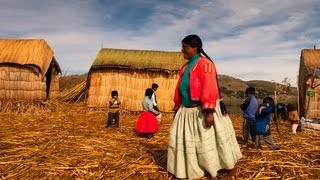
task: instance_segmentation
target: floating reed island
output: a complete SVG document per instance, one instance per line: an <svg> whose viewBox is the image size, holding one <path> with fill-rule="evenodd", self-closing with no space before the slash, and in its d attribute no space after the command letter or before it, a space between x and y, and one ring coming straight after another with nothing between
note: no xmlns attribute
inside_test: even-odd
<svg viewBox="0 0 320 180"><path fill-rule="evenodd" d="M44 111L40 109L37 113L16 113L12 112L0 113L0 178L5 179L174 179L174 177L166 171L168 132L173 119L173 114L164 114L158 132L153 140L147 140L136 135L134 129L138 116L121 110L120 123L120 128L105 128L107 116L107 111L102 109L93 109L86 106L85 102L75 104L61 103L55 104L55 111ZM291 135L291 124L286 121L279 122L280 135L276 130L274 121L271 126L275 142L281 150L271 151L263 144L262 149L253 149L253 143L246 145L239 144L244 157L238 163L240 171L234 179L320 179L320 131L305 129L295 135ZM242 116L230 115L239 141L242 141ZM222 170L215 179L229 179ZM212 179L208 176L201 179ZM53 105L46 106L51 108Z"/></svg>

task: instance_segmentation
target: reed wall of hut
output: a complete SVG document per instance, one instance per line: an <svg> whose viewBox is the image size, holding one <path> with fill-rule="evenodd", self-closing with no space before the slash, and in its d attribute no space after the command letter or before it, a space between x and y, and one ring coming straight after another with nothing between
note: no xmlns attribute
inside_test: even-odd
<svg viewBox="0 0 320 180"><path fill-rule="evenodd" d="M53 97L59 93L59 75L61 72L59 65L53 55L53 51L44 39L0 39L0 99L12 99L35 100L44 100Z"/></svg>
<svg viewBox="0 0 320 180"><path fill-rule="evenodd" d="M121 108L126 110L133 111L142 111L142 107L141 102L144 96L146 88L151 88L152 83L156 83L160 86L156 92L158 104L159 109L164 112L171 112L173 107L173 97L175 88L177 81L177 74L171 74L164 72L157 72L138 70L129 69L113 68L104 68L102 69L96 69L91 72L90 77L88 96L88 102L87 100L88 107L108 107L111 96L111 91L117 90L122 103Z"/></svg>
<svg viewBox="0 0 320 180"><path fill-rule="evenodd" d="M142 107L141 103L147 88L151 88L152 83L156 83L160 86L156 92L158 106L161 112L172 112L174 91L176 86L178 76L178 72L181 66L186 63L181 52L168 52L158 51L136 50L110 49L101 49L91 67L88 77L88 92L87 107L109 107L108 103L111 97L111 90L117 90L122 103L120 108L131 111L142 111Z"/></svg>
<svg viewBox="0 0 320 180"><path fill-rule="evenodd" d="M306 83L306 94L310 94L305 97L305 109L308 110L306 113L307 118L320 118L320 87L318 86L314 88L311 87L312 84L315 85L320 85L320 79L314 79L312 83L312 79L310 78L309 78Z"/></svg>
<svg viewBox="0 0 320 180"><path fill-rule="evenodd" d="M19 65L0 65L0 98L3 99L46 99L46 82L42 80L42 76L34 72L33 69Z"/></svg>
<svg viewBox="0 0 320 180"><path fill-rule="evenodd" d="M300 117L313 118L320 118L320 81L319 77L314 75L314 68L320 68L320 49L303 49L301 52L299 72L298 81L298 85L299 107Z"/></svg>

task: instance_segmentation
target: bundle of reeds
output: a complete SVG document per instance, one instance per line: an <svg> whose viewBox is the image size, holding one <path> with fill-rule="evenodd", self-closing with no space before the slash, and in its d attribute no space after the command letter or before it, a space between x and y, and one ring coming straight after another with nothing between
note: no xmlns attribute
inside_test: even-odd
<svg viewBox="0 0 320 180"><path fill-rule="evenodd" d="M85 98L86 94L86 81L84 81L75 86L58 94L57 96L53 97L54 101L55 99L57 100L65 102L73 102L77 103L79 100L83 100Z"/></svg>

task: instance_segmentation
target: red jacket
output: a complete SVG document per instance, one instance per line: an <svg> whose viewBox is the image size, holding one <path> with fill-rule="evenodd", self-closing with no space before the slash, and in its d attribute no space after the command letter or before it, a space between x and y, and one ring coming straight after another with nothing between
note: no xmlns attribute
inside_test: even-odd
<svg viewBox="0 0 320 180"><path fill-rule="evenodd" d="M217 74L215 66L213 62L202 56L190 71L190 93L192 101L200 101L202 105L202 109L215 109L216 105L216 102L219 97L219 93L217 81ZM173 110L178 110L182 102L180 93L179 89L181 81L182 76L184 72L185 68L188 63L184 64L179 71L179 77L177 85L175 90L174 101L175 105Z"/></svg>

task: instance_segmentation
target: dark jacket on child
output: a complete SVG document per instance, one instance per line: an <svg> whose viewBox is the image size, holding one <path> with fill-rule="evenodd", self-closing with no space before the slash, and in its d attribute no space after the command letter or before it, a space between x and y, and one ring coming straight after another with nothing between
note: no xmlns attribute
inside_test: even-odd
<svg viewBox="0 0 320 180"><path fill-rule="evenodd" d="M270 127L270 116L273 111L273 106L271 106L267 104L263 103L265 104L260 105L257 112L256 111L255 119L256 117L255 132L256 134L267 135L271 134Z"/></svg>
<svg viewBox="0 0 320 180"><path fill-rule="evenodd" d="M253 119L255 118L255 114L257 110L258 104L258 102L255 96L253 95L249 95L245 100L243 104L242 103L240 107L243 112L243 117L247 119Z"/></svg>

